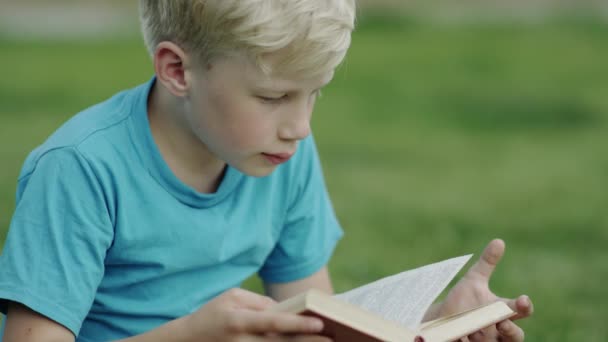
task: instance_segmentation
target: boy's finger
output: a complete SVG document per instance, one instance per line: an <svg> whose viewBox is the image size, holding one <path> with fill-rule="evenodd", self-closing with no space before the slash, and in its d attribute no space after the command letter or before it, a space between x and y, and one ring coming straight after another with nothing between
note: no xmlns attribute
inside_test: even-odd
<svg viewBox="0 0 608 342"><path fill-rule="evenodd" d="M497 328L501 338L501 341L516 342L524 342L524 334L523 330L510 320L506 320L497 324Z"/></svg>
<svg viewBox="0 0 608 342"><path fill-rule="evenodd" d="M505 247L505 242L499 239L493 240L487 245L478 261L472 266L467 275L471 276L480 277L489 280L496 266L501 259L504 253Z"/></svg>
<svg viewBox="0 0 608 342"><path fill-rule="evenodd" d="M334 342L331 338L316 335L294 336L278 335L274 335L270 336L266 335L264 336L253 336L249 337L245 340L241 340L241 342Z"/></svg>
<svg viewBox="0 0 608 342"><path fill-rule="evenodd" d="M296 336L289 339L286 341L293 342L330 342L334 341L331 338L317 335L318 336Z"/></svg>
<svg viewBox="0 0 608 342"><path fill-rule="evenodd" d="M265 311L240 310L238 314L232 315L228 323L228 329L235 333L264 334L270 333L287 334L310 334L319 333L323 328L323 322L317 318L301 316L293 314L280 313Z"/></svg>
<svg viewBox="0 0 608 342"><path fill-rule="evenodd" d="M478 331L468 336L468 341L473 342L480 342L484 341L485 337L485 336L482 331Z"/></svg>
<svg viewBox="0 0 608 342"><path fill-rule="evenodd" d="M249 335L238 340L241 342L334 342L331 338L326 337L317 335L306 335L296 336L272 334L273 335Z"/></svg>
<svg viewBox="0 0 608 342"><path fill-rule="evenodd" d="M505 299L503 300L512 310L516 312L516 315L510 318L511 321L524 318L528 317L532 314L534 310L533 308L533 304L529 297L524 294L516 299Z"/></svg>
<svg viewBox="0 0 608 342"><path fill-rule="evenodd" d="M236 304L240 307L247 309L254 310L265 310L271 307L277 303L267 296L263 296L259 294L241 289L236 288L230 290L226 293L229 300Z"/></svg>
<svg viewBox="0 0 608 342"><path fill-rule="evenodd" d="M470 342L478 342L493 341L497 340L498 335L497 328L493 325L492 325L476 332L468 336Z"/></svg>

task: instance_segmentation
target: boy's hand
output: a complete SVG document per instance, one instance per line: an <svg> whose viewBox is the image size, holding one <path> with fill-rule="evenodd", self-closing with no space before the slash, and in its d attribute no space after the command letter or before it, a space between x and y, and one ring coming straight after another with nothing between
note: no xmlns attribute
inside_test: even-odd
<svg viewBox="0 0 608 342"><path fill-rule="evenodd" d="M439 306L438 317L454 314L486 304L498 301L504 301L518 314L509 320L502 321L495 325L477 332L467 337L471 341L524 341L524 331L511 321L531 316L533 309L532 301L524 294L516 299L499 298L489 289L489 281L494 269L504 254L505 245L502 240L497 239L490 242L475 265L471 267L462 279L451 289L443 303Z"/></svg>
<svg viewBox="0 0 608 342"><path fill-rule="evenodd" d="M314 335L321 332L324 324L319 319L292 314L264 311L277 303L271 299L242 289L231 289L203 306L196 312L186 317L184 321L192 341L205 341L248 342L265 341L330 342L330 338Z"/></svg>

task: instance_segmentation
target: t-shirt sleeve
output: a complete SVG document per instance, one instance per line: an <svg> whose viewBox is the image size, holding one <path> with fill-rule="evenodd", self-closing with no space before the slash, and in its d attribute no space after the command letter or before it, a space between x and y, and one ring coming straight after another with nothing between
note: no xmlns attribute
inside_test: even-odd
<svg viewBox="0 0 608 342"><path fill-rule="evenodd" d="M89 311L104 272L104 258L113 238L113 228L104 198L105 194L89 164L75 148L61 148L46 153L33 161L28 160L19 180L16 206L5 245L0 260L0 310L6 314L8 300L18 302L68 328L77 336L83 322Z"/></svg>
<svg viewBox="0 0 608 342"><path fill-rule="evenodd" d="M260 277L267 283L284 283L302 279L315 273L328 263L336 245L343 233L335 214L325 184L317 151L312 136L300 143L299 157L296 164L292 164L296 176L289 182L293 184L285 219L277 244L259 272Z"/></svg>

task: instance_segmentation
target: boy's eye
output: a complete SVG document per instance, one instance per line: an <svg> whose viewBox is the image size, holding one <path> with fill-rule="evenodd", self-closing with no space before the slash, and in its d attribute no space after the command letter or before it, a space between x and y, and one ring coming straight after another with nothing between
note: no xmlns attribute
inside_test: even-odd
<svg viewBox="0 0 608 342"><path fill-rule="evenodd" d="M279 102L286 99L288 95L286 94L278 97L276 97L258 96L258 98L264 102L273 103Z"/></svg>

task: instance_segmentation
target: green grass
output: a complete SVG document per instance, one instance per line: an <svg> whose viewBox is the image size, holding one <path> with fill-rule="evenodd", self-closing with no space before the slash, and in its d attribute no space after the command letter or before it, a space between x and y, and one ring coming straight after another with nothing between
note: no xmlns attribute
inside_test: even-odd
<svg viewBox="0 0 608 342"><path fill-rule="evenodd" d="M513 296L526 293L535 301L536 315L523 323L530 341L605 341L608 337L608 300L604 282L608 280L608 190L608 64L607 23L577 20L558 20L540 25L506 25L430 26L415 20L362 18L349 57L319 103L313 124L330 192L346 234L330 265L337 290L344 290L394 272L470 252L478 252L494 236L507 240L507 256L495 275L492 286L500 295ZM7 228L14 205L16 178L25 155L71 115L119 90L147 80L151 69L141 43L136 40L89 42L19 42L0 39L0 55L6 67L0 80L0 150L4 168L0 176L0 230ZM255 279L247 283L248 288L260 288Z"/></svg>

